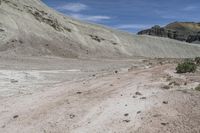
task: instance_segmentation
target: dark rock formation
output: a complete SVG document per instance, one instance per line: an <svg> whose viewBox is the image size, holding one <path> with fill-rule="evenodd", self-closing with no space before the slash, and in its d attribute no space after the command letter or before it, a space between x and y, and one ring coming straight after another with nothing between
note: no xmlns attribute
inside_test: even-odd
<svg viewBox="0 0 200 133"><path fill-rule="evenodd" d="M53 28L57 31L65 31L65 30L69 32L71 32L71 29L70 29L66 27L61 26L61 24L59 24L58 20L51 16L47 13L44 11L39 10L30 6L25 6L23 7L29 11L27 12L30 12L36 19L37 20L40 22L43 22L47 24Z"/></svg>
<svg viewBox="0 0 200 133"><path fill-rule="evenodd" d="M189 35L186 41L186 42L193 43L191 42L200 43L200 32L199 32L195 35Z"/></svg>
<svg viewBox="0 0 200 133"><path fill-rule="evenodd" d="M175 22L163 27L161 27L157 25L153 27L150 29L145 30L138 32L138 35L149 35L161 37L164 37L181 41L185 41L191 43L196 42L194 43L198 43L200 39L200 23L186 22Z"/></svg>

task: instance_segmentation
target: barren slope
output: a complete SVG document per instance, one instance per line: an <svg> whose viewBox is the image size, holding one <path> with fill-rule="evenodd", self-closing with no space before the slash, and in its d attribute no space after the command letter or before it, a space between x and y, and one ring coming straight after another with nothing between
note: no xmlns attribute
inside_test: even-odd
<svg viewBox="0 0 200 133"><path fill-rule="evenodd" d="M115 30L101 26L78 21L68 17L62 15L51 9L45 5L39 0L2 0L0 7L0 54L8 56L9 55L44 56L75 57L134 57L138 56L153 57L192 57L200 55L200 46L193 45L163 38L150 37L146 36L139 36Z"/></svg>

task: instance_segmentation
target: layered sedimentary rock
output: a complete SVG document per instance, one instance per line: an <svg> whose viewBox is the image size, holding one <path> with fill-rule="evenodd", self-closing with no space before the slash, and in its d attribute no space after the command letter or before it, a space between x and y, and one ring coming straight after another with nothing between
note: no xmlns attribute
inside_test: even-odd
<svg viewBox="0 0 200 133"><path fill-rule="evenodd" d="M155 26L150 29L144 30L137 33L140 35L149 35L161 37L164 37L181 41L183 41L191 43L195 43L199 42L200 24L200 23L188 22L174 22L164 27L156 26Z"/></svg>

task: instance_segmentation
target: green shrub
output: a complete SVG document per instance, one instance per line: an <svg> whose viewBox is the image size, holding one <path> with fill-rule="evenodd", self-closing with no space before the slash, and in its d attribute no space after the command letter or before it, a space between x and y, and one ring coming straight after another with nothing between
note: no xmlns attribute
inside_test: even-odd
<svg viewBox="0 0 200 133"><path fill-rule="evenodd" d="M183 60L185 61L183 62L188 62L186 63L190 62L194 62L194 59L192 58L187 58Z"/></svg>
<svg viewBox="0 0 200 133"><path fill-rule="evenodd" d="M195 89L196 91L200 91L200 85L198 85Z"/></svg>
<svg viewBox="0 0 200 133"><path fill-rule="evenodd" d="M181 73L194 72L196 71L197 67L195 63L189 61L187 62L186 62L178 64L178 66L176 68L177 73Z"/></svg>
<svg viewBox="0 0 200 133"><path fill-rule="evenodd" d="M200 57L196 57L195 60L196 64L200 65Z"/></svg>

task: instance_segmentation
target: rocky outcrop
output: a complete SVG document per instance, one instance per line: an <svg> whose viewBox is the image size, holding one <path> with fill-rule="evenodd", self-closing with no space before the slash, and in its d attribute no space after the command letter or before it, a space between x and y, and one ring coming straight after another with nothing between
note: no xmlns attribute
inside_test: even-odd
<svg viewBox="0 0 200 133"><path fill-rule="evenodd" d="M195 35L189 35L186 41L187 42L192 43L192 42L200 44L200 32L199 32Z"/></svg>
<svg viewBox="0 0 200 133"><path fill-rule="evenodd" d="M27 9L27 11L31 13L36 19L37 20L40 22L46 23L47 24L53 28L57 31L62 31L67 30L65 31L71 32L71 29L70 29L66 27L61 26L56 18L53 18L53 16L51 16L47 13L45 11L41 11L37 9L30 6L24 6L25 9Z"/></svg>
<svg viewBox="0 0 200 133"><path fill-rule="evenodd" d="M155 26L150 29L144 30L137 33L140 35L144 34L149 35L161 37L167 37L172 39L183 40L185 39L180 37L178 39L178 33L177 31L164 28L157 25Z"/></svg>
<svg viewBox="0 0 200 133"><path fill-rule="evenodd" d="M181 41L185 41L191 43L195 43L199 41L200 25L199 23L189 22L174 22L176 23L172 23L164 27L161 27L157 25L149 29L138 32L138 35L149 35L153 36L164 37Z"/></svg>

